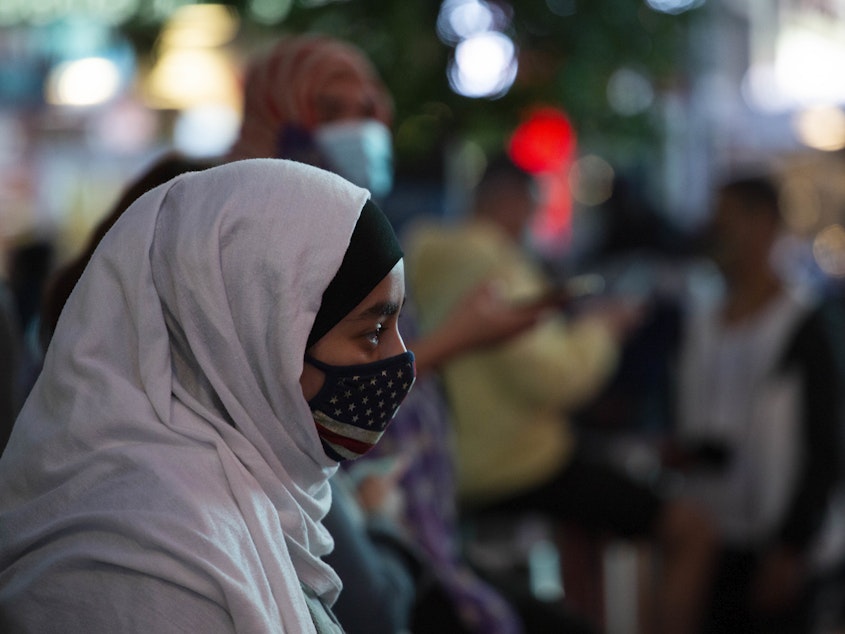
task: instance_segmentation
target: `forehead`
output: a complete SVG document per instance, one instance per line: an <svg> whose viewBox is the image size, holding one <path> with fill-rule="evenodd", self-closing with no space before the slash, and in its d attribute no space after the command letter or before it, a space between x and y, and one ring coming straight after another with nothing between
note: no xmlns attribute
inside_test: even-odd
<svg viewBox="0 0 845 634"><path fill-rule="evenodd" d="M388 296L393 299L401 299L404 295L405 288L404 271L404 263L401 258L391 270L372 291L370 295L379 295Z"/></svg>
<svg viewBox="0 0 845 634"><path fill-rule="evenodd" d="M359 304L349 315L353 318L375 314L387 314L388 309L396 310L401 306L404 300L405 287L404 274L404 264L401 258L393 268Z"/></svg>
<svg viewBox="0 0 845 634"><path fill-rule="evenodd" d="M347 68L340 68L334 70L325 77L317 90L317 96L330 96L334 98L345 98L352 94L352 96L368 91L370 83L364 76Z"/></svg>
<svg viewBox="0 0 845 634"><path fill-rule="evenodd" d="M359 75L350 72L340 71L329 76L314 94L315 105L319 107L328 107L352 109L359 108L371 108L375 100L375 91L371 83Z"/></svg>

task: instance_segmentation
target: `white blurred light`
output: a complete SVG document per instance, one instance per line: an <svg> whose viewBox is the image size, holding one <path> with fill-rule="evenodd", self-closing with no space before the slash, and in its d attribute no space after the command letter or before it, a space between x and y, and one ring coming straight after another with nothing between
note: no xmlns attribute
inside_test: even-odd
<svg viewBox="0 0 845 634"><path fill-rule="evenodd" d="M250 0L248 6L248 10L252 18L261 23L268 24L275 24L282 21L288 14L292 8L293 0Z"/></svg>
<svg viewBox="0 0 845 634"><path fill-rule="evenodd" d="M585 205L592 206L598 205L609 199L612 195L615 172L612 166L604 159L596 155L587 155L574 162L569 175L571 189L574 199Z"/></svg>
<svg viewBox="0 0 845 634"><path fill-rule="evenodd" d="M697 7L703 4L704 0L646 0L646 4L653 9L662 13L675 14L679 14Z"/></svg>
<svg viewBox="0 0 845 634"><path fill-rule="evenodd" d="M620 68L613 73L608 81L607 92L608 101L612 108L621 115L630 116L642 113L652 105L654 98L654 92L651 84L647 78L635 70L627 68Z"/></svg>
<svg viewBox="0 0 845 634"><path fill-rule="evenodd" d="M776 112L784 110L790 107L789 99L781 92L774 67L769 64L753 64L747 70L741 84L741 93L745 102L752 108L766 112Z"/></svg>
<svg viewBox="0 0 845 634"><path fill-rule="evenodd" d="M230 147L237 137L239 131L240 119L238 113L229 107L221 106L201 106L182 111L174 124L174 146L186 155L197 157L213 157L221 155Z"/></svg>
<svg viewBox="0 0 845 634"><path fill-rule="evenodd" d="M746 102L757 109L774 112L787 110L791 108L833 103L845 103L845 73L841 72L845 64L845 41L833 32L828 33L818 29L813 29L802 26L791 26L783 29L777 40L774 59L770 62L753 64L749 69L743 82L743 92Z"/></svg>
<svg viewBox="0 0 845 634"><path fill-rule="evenodd" d="M800 141L810 147L824 151L837 151L845 148L845 113L840 108L833 106L820 106L814 108L810 108L796 114L793 120L793 126Z"/></svg>
<svg viewBox="0 0 845 634"><path fill-rule="evenodd" d="M89 106L106 102L117 94L121 84L120 72L115 64L108 59L97 57L90 57L60 64L51 71L47 80L47 102L58 105Z"/></svg>
<svg viewBox="0 0 845 634"><path fill-rule="evenodd" d="M437 34L443 42L449 44L456 44L462 40L493 29L495 21L494 13L490 5L482 0L445 0L441 6L437 21Z"/></svg>
<svg viewBox="0 0 845 634"><path fill-rule="evenodd" d="M779 39L776 56L775 69L778 85L788 96L800 103L825 102L825 103L845 101L845 74L842 69L845 68L845 45L842 41L807 30L792 29L785 32Z"/></svg>
<svg viewBox="0 0 845 634"><path fill-rule="evenodd" d="M469 97L498 97L506 93L515 79L518 67L515 55L515 47L513 41L502 33L494 32L487 32L469 38L459 43L455 50L455 57L449 68L449 79L454 92Z"/></svg>

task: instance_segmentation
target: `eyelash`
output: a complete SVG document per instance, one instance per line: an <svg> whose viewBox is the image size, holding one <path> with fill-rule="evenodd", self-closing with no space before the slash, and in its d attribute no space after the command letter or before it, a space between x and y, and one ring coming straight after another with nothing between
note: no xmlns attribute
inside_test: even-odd
<svg viewBox="0 0 845 634"><path fill-rule="evenodd" d="M381 336L386 332L387 328L384 324L378 324L375 330L371 332L367 333L366 337L369 342L373 345L379 345Z"/></svg>

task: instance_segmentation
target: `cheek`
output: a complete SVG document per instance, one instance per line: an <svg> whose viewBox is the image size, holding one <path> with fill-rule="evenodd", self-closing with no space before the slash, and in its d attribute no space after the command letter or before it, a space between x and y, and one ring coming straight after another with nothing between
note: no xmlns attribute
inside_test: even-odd
<svg viewBox="0 0 845 634"><path fill-rule="evenodd" d="M303 371L300 377L300 383L302 391L306 401L311 400L320 390L324 382L324 375L321 371L307 363L304 366Z"/></svg>

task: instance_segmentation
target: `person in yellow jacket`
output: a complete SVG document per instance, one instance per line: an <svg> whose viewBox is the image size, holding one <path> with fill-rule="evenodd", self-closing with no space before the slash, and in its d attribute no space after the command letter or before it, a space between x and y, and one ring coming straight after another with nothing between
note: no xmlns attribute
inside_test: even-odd
<svg viewBox="0 0 845 634"><path fill-rule="evenodd" d="M665 559L663 578L666 591L661 595L657 629L661 632L694 632L708 584L716 535L704 515L683 501L667 499L625 475L581 456L567 414L590 400L608 383L615 368L621 340L637 323L641 309L629 304L600 299L570 318L554 307L560 296L524 247L523 236L537 204L533 179L504 157L492 160L478 184L468 221L455 225L436 224L418 225L409 233L406 250L409 288L416 302L422 333L438 328L465 294L482 282L494 283L505 300L516 303L549 302L549 316L531 329L507 341L456 357L441 367L444 389L453 414L458 488L462 507L473 510L540 511L552 518L576 522L587 528L629 537L655 537Z"/></svg>

